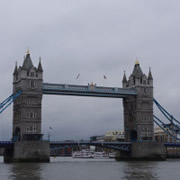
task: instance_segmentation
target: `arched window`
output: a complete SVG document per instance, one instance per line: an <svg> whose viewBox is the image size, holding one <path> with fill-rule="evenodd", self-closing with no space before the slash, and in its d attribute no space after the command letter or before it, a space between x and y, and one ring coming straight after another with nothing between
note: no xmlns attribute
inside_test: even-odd
<svg viewBox="0 0 180 180"><path fill-rule="evenodd" d="M137 141L137 131L136 130L132 130L130 136L131 134L131 141Z"/></svg>

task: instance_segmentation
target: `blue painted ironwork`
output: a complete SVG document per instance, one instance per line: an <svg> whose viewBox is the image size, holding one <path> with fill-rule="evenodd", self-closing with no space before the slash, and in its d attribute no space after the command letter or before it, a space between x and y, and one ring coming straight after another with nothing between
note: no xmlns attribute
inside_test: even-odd
<svg viewBox="0 0 180 180"><path fill-rule="evenodd" d="M180 147L180 143L165 143L164 145L167 147Z"/></svg>
<svg viewBox="0 0 180 180"><path fill-rule="evenodd" d="M166 124L162 122L159 118L154 115L153 115L155 119L154 120L155 123L166 133L177 140L180 140L179 138L175 136L167 130L166 131L165 126ZM171 127L171 129L172 129L172 128Z"/></svg>
<svg viewBox="0 0 180 180"><path fill-rule="evenodd" d="M168 128L169 129L177 134L180 134L179 130L176 130L176 129L171 128L171 126L173 126L179 129L179 128L177 125L177 127L176 126L175 124L171 122L172 123L166 124L156 116L154 114L153 116L155 120L154 121L156 120L160 122L161 126L165 127L163 128Z"/></svg>
<svg viewBox="0 0 180 180"><path fill-rule="evenodd" d="M7 102L11 101L10 100L13 96L13 94L10 96L1 103L0 104L0 108L3 108Z"/></svg>
<svg viewBox="0 0 180 180"><path fill-rule="evenodd" d="M71 147L73 146L71 145L65 146L61 145L63 146L52 146L51 144L50 148L52 152L53 151L64 149Z"/></svg>
<svg viewBox="0 0 180 180"><path fill-rule="evenodd" d="M19 90L17 93L13 94L10 96L0 104L0 113L1 113L9 106L10 106L11 103L14 102L14 101L17 97L21 95L22 91L23 90Z"/></svg>
<svg viewBox="0 0 180 180"><path fill-rule="evenodd" d="M91 145L98 146L106 148L114 149L124 151L128 151L128 153L131 149L131 143L129 142L99 142L83 141L85 142L77 141L68 142L64 141L53 141L51 142L50 143L50 148L53 150L57 150L62 148L73 147L71 146L87 145ZM0 148L12 147L11 146L15 143L12 141L0 141ZM180 147L180 143L165 143L163 144L167 147ZM119 148L117 147L118 145L119 147Z"/></svg>
<svg viewBox="0 0 180 180"><path fill-rule="evenodd" d="M128 96L136 96L137 94L135 89L123 88L107 87L92 85L86 85L88 86L82 85L77 85L63 84L59 84L43 83L43 85L42 90L43 94L47 94L62 95L67 95L80 96L84 96L103 97L120 98L124 98Z"/></svg>
<svg viewBox="0 0 180 180"><path fill-rule="evenodd" d="M176 119L168 112L156 101L158 100L153 99L154 102L159 109L165 117L170 123L169 124L165 124L164 122L154 115L153 114L154 118L154 122L165 132L169 135L177 140L180 140L177 136L177 134L180 134L180 122ZM164 128L169 128L167 129L171 130L171 132L170 132ZM173 131L174 133L175 131L176 136L171 133ZM171 128L171 126L174 126L176 129ZM177 123L179 124L175 124L175 122Z"/></svg>
<svg viewBox="0 0 180 180"><path fill-rule="evenodd" d="M0 141L0 148L2 148L11 147L13 144L13 142L11 141Z"/></svg>
<svg viewBox="0 0 180 180"><path fill-rule="evenodd" d="M157 101L158 100L153 99L154 103L156 104L159 109L167 119L171 122L174 120L176 122L180 125L180 122L175 118L174 117L173 115L172 115L161 106Z"/></svg>
<svg viewBox="0 0 180 180"><path fill-rule="evenodd" d="M123 151L127 151L127 152L131 151L131 143L129 142L101 142L85 141L67 141L69 142L65 141L52 141L51 140L50 145L51 150L55 150L59 149L64 148L75 146L86 145L96 146L106 148L117 150ZM0 148L9 147L13 145L15 143L12 141L0 141Z"/></svg>
<svg viewBox="0 0 180 180"><path fill-rule="evenodd" d="M51 142L50 143L50 148L53 149L57 149L58 147L61 148L61 147L74 146L86 145L95 146L111 149L122 151L127 151L127 152L131 151L131 143L129 142L104 142L88 141L69 141L71 142L63 141L53 141Z"/></svg>
<svg viewBox="0 0 180 180"><path fill-rule="evenodd" d="M92 145L90 141L83 142L77 141L68 142L64 141L52 141L51 143L50 141L50 146L51 150L58 150L64 148L75 146L86 145L90 145L99 146L101 147L113 149L123 151L127 151L127 152L131 151L131 143L127 142L92 142ZM12 141L0 141L0 148L12 147L11 146L15 143ZM163 144L167 147L180 147L180 143L165 143ZM121 148L116 147L114 146L118 146ZM111 145L114 144L113 146Z"/></svg>

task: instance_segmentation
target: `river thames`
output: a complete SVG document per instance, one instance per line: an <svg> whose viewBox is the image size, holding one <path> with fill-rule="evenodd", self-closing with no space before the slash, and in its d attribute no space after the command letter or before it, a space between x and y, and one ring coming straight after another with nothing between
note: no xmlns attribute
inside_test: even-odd
<svg viewBox="0 0 180 180"><path fill-rule="evenodd" d="M177 160L170 159L166 161L146 162L148 161L140 162L117 162L112 159L74 159L70 157L61 157L51 158L51 163L24 163L4 164L2 156L0 159L0 180L122 180L180 180L180 159L175 159Z"/></svg>

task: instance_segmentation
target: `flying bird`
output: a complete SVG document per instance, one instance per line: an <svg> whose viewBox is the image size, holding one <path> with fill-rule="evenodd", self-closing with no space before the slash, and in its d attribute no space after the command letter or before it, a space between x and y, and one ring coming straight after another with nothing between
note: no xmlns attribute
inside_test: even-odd
<svg viewBox="0 0 180 180"><path fill-rule="evenodd" d="M104 79L106 79L108 78L104 75L103 74Z"/></svg>
<svg viewBox="0 0 180 180"><path fill-rule="evenodd" d="M80 73L79 72L76 78L77 80L80 76Z"/></svg>

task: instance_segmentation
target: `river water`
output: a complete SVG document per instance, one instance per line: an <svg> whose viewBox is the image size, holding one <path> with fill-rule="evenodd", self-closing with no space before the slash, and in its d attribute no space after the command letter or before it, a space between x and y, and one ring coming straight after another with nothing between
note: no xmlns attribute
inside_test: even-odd
<svg viewBox="0 0 180 180"><path fill-rule="evenodd" d="M24 163L4 164L2 156L0 158L0 180L180 180L180 159L163 161L151 162L143 161L145 162L117 162L112 159L74 159L70 157L63 157L51 158L51 163Z"/></svg>

